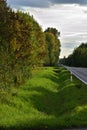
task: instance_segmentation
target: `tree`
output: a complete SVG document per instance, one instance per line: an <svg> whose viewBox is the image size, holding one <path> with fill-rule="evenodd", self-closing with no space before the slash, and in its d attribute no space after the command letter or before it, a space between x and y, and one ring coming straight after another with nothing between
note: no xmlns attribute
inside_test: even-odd
<svg viewBox="0 0 87 130"><path fill-rule="evenodd" d="M74 50L72 54L68 56L68 58L66 60L65 64L70 66L83 67L87 67L87 43L84 44L83 42L80 46L75 49ZM64 60L64 59L63 58L63 60Z"/></svg>
<svg viewBox="0 0 87 130"><path fill-rule="evenodd" d="M46 56L47 54L45 61L45 65L51 65L52 66L58 64L59 57L60 51L60 39L59 41L58 36L61 34L54 28L49 28L45 30L46 44L46 49L47 51Z"/></svg>
<svg viewBox="0 0 87 130"><path fill-rule="evenodd" d="M57 39L58 34L57 30L53 28L52 28L44 33L42 30L42 29L35 19L31 16L29 14L18 11L16 12L12 11L11 8L8 7L6 2L5 0L1 0L0 5L0 86L6 87L11 86L18 86L26 81L26 79L30 78L32 74L32 69L37 66L42 66L44 63L44 59L47 63L47 59L44 57L48 57L50 61L49 64L52 65L56 64L58 61L59 54L60 48L60 42L58 38Z"/></svg>

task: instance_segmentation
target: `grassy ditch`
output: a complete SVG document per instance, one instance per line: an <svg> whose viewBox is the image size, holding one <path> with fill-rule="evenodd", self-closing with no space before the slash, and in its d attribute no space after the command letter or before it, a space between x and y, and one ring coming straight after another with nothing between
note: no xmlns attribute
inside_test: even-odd
<svg viewBox="0 0 87 130"><path fill-rule="evenodd" d="M65 69L61 67L59 68L55 68L50 67L46 68L39 68L33 72L32 78L27 81L24 85L19 88L12 88L9 92L2 90L0 90L0 129L6 129L13 130L11 129L20 130L28 130L26 129L35 130L45 130L58 129L76 127L86 127L87 125L87 86L82 83L74 77L72 83L70 80L70 73Z"/></svg>

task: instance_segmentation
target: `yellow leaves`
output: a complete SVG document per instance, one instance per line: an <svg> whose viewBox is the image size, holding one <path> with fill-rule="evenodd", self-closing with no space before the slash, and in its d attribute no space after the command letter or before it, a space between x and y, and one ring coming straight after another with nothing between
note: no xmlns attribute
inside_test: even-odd
<svg viewBox="0 0 87 130"><path fill-rule="evenodd" d="M21 46L20 42L18 45L17 40L17 38L15 36L11 41L11 45L14 51L17 51L15 50L19 51L21 47Z"/></svg>

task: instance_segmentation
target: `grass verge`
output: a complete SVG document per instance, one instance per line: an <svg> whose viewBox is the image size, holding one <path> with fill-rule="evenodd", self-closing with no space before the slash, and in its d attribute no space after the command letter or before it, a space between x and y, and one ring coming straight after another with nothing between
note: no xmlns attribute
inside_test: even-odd
<svg viewBox="0 0 87 130"><path fill-rule="evenodd" d="M87 86L82 83L74 77L72 83L70 80L70 73L65 69L61 67L59 68L55 68L50 67L46 68L39 68L36 70L34 70L32 78L25 83L27 84L25 84L19 88L11 88L10 93L6 91L0 90L0 129L6 129L13 130L11 129L20 130L25 130L29 129L31 130L35 129L39 130L46 130L67 128L78 127L86 127L87 125Z"/></svg>

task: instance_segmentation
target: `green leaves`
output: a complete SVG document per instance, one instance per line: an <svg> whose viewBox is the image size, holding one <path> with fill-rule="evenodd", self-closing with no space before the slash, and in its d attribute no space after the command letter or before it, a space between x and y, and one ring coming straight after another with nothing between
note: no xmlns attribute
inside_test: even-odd
<svg viewBox="0 0 87 130"><path fill-rule="evenodd" d="M45 64L50 65L54 65L58 62L59 54L60 42L58 38L57 37L59 36L59 32L54 28L49 28L44 32L43 32L41 27L40 26L35 20L33 17L26 13L21 12L19 11L15 12L8 8L5 0L2 0L0 3L0 47L0 68L3 70L0 70L0 79L4 87L4 83L6 87L11 85L18 86L22 83L28 78L31 77L32 73L32 69L36 66L41 66L44 64L44 60L45 60Z"/></svg>
<svg viewBox="0 0 87 130"><path fill-rule="evenodd" d="M45 31L46 43L46 54L45 65L53 66L57 64L58 64L59 57L60 51L60 39L59 41L58 37L60 33L54 28L49 28Z"/></svg>
<svg viewBox="0 0 87 130"><path fill-rule="evenodd" d="M84 44L83 42L81 45L74 50L72 54L68 56L68 58L62 60L62 62L66 62L64 63L70 66L83 67L87 67L87 43Z"/></svg>

